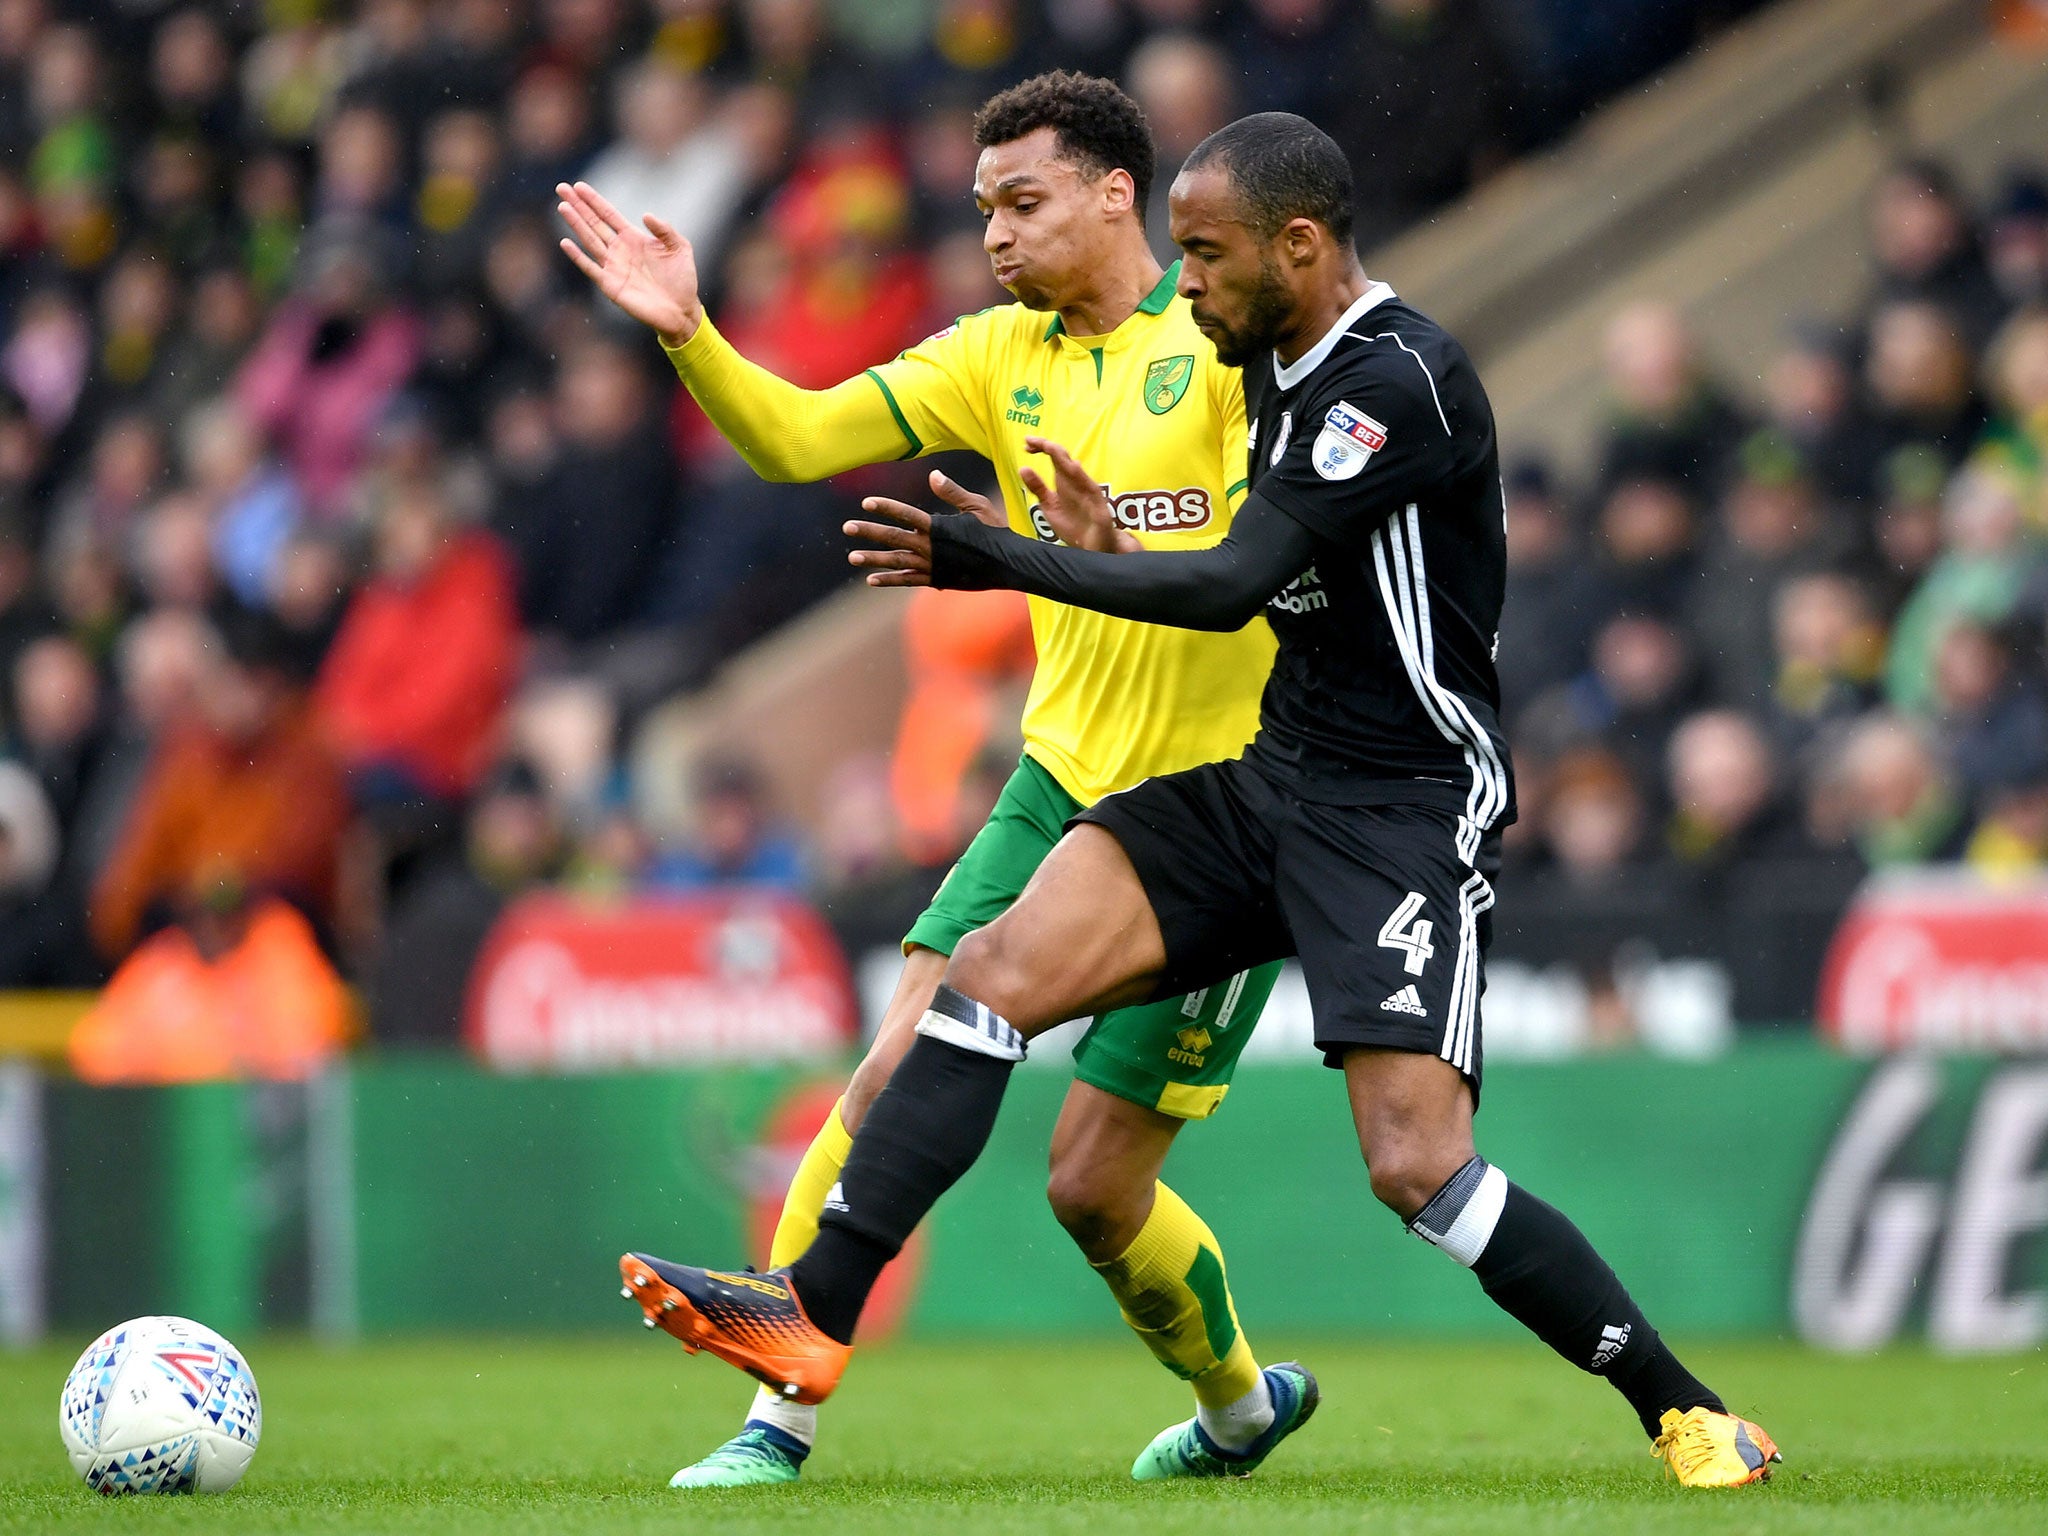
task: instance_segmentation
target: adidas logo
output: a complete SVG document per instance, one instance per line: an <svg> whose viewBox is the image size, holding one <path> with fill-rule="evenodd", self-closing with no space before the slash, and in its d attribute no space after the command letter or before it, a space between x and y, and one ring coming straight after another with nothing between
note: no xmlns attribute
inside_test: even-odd
<svg viewBox="0 0 2048 1536"><path fill-rule="evenodd" d="M1390 996L1380 1005L1382 1010L1409 1014L1419 1016L1427 1016L1427 1011L1421 1003L1415 985L1409 984Z"/></svg>
<svg viewBox="0 0 2048 1536"><path fill-rule="evenodd" d="M836 1181L831 1187L823 1203L823 1209L844 1213L849 1211L850 1207L844 1197L843 1186L841 1182Z"/></svg>
<svg viewBox="0 0 2048 1536"><path fill-rule="evenodd" d="M1592 1358L1591 1369L1596 1371L1603 1370L1619 1357L1629 1340L1632 1330L1632 1323L1619 1326L1605 1325L1602 1330L1601 1341Z"/></svg>

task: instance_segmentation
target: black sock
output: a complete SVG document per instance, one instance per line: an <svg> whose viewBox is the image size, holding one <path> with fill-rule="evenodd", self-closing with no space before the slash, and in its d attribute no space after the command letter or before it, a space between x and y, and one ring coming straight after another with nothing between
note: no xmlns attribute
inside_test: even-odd
<svg viewBox="0 0 2048 1536"><path fill-rule="evenodd" d="M1614 1274L1572 1222L1553 1207L1511 1183L1482 1159L1474 1158L1412 1221L1409 1227L1471 1268L1490 1298L1574 1366L1608 1379L1626 1398L1651 1436L1658 1434L1663 1411L1701 1406L1725 1412L1725 1405L1678 1361Z"/></svg>
<svg viewBox="0 0 2048 1536"><path fill-rule="evenodd" d="M791 1281L811 1320L830 1337L848 1344L874 1281L941 1195L971 1167L988 1140L1012 1069L1023 1053L1023 1039L989 1010L942 984L925 1021L940 1020L939 1035L924 1028L865 1117L841 1173L837 1195L821 1212L819 1236L791 1269Z"/></svg>

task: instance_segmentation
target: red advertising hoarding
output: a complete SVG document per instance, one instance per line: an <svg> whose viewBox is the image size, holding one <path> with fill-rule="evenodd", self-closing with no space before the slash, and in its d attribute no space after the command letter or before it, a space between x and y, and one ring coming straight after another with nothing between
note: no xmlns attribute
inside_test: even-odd
<svg viewBox="0 0 2048 1536"><path fill-rule="evenodd" d="M464 1033L471 1047L492 1066L515 1071L600 1071L639 1067L803 1059L839 1053L858 1037L857 1007L845 956L821 916L799 900L771 890L742 890L638 898L623 904L595 904L553 892L530 894L506 909L479 955L468 986Z"/></svg>
<svg viewBox="0 0 2048 1536"><path fill-rule="evenodd" d="M2004 1052L2048 1051L2048 882L1992 883L1963 871L1917 871L1874 878L1857 894L1831 942L1822 975L1817 1011L1822 1030L1850 1049L1873 1052L1910 1048Z"/></svg>

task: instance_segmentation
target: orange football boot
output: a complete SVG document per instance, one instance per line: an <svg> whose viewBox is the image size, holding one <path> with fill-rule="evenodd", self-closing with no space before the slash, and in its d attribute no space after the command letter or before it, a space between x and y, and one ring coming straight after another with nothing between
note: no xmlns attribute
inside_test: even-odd
<svg viewBox="0 0 2048 1536"><path fill-rule="evenodd" d="M760 1381L789 1401L807 1404L822 1403L836 1387L852 1354L852 1347L832 1339L812 1323L782 1269L765 1274L721 1272L668 1262L649 1255L629 1253L620 1260L624 1296L640 1303L648 1328L659 1327L679 1340L690 1354L705 1349Z"/></svg>

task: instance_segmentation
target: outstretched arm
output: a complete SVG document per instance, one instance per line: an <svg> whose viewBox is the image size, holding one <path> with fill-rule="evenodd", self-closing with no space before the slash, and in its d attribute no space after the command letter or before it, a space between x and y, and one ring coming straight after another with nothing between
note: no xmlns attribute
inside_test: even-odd
<svg viewBox="0 0 2048 1536"><path fill-rule="evenodd" d="M1234 631L1250 621L1267 602L1313 563L1317 540L1309 530L1255 492L1244 502L1223 542L1209 549L1121 555L1043 544L964 516L931 513L887 498L868 498L863 507L894 519L893 524L849 522L847 535L883 547L853 551L849 562L868 570L870 585L926 585L959 589L1010 588L1124 618L1196 630ZM1033 470L1024 473L1042 502L1073 500L1095 484L1065 450L1047 444L1056 466L1057 490L1045 486Z"/></svg>
<svg viewBox="0 0 2048 1536"><path fill-rule="evenodd" d="M558 212L574 236L559 242L566 256L622 311L654 329L678 374L714 424L757 474L770 481L816 481L865 464L902 458L913 448L878 382L863 374L825 390L804 390L742 357L717 331L701 307L694 253L687 238L652 213L636 227L593 187L581 182L558 185Z"/></svg>

